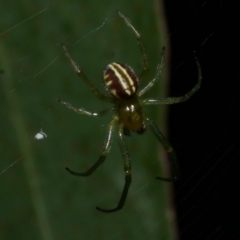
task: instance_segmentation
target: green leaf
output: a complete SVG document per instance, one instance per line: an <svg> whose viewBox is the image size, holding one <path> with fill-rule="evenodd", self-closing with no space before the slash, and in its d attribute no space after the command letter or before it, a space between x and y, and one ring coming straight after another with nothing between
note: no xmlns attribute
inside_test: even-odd
<svg viewBox="0 0 240 240"><path fill-rule="evenodd" d="M133 134L126 139L131 156L133 181L124 208L116 213L105 214L97 211L94 207L111 208L117 206L124 184L124 175L122 157L115 137L110 153L105 162L92 176L84 178L71 176L65 169L66 166L82 173L94 164L100 155L110 116L95 118L79 115L58 103L56 99L60 98L73 104L91 111L97 111L107 108L110 104L99 101L75 73L60 44L64 42L73 58L89 78L101 91L106 93L102 83L102 72L106 65L113 61L123 62L133 67L136 73L140 74L143 64L140 50L134 35L116 13L117 9L127 17L141 34L147 51L150 68L149 72L141 84L141 87L153 78L163 44L166 38L162 5L153 0L145 1L77 1L45 2L37 1L33 4L29 1L17 1L13 4L7 2L0 12L0 41L1 119L0 206L0 239L69 239L175 239L175 228L172 217L173 213L169 183L156 180L156 176L168 176L167 170L161 170L167 154L160 152L160 145L151 132L141 135ZM162 131L166 132L165 124L165 110L161 107L147 106L145 110L159 126ZM159 97L166 92L166 74L146 96ZM41 140L34 140L34 136L42 130L48 136Z"/></svg>

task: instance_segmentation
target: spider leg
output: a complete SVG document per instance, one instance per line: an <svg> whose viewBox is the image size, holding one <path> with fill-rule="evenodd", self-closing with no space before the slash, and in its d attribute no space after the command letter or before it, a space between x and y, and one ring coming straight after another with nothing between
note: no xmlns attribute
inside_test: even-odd
<svg viewBox="0 0 240 240"><path fill-rule="evenodd" d="M79 69L79 68L70 55L67 49L63 43L61 43L62 46L68 59L69 59L74 69L78 75L90 88L93 93L100 99L107 102L114 102L114 99L112 97L108 97L102 94L92 83L84 73L83 71Z"/></svg>
<svg viewBox="0 0 240 240"><path fill-rule="evenodd" d="M171 145L163 135L155 123L147 117L146 120L148 124L151 128L152 131L155 136L163 146L170 155L170 161L172 166L173 174L174 177L172 178L166 178L158 177L156 178L162 180L167 181L174 181L178 179L180 174L179 175L179 170L178 168L176 154L174 150Z"/></svg>
<svg viewBox="0 0 240 240"><path fill-rule="evenodd" d="M161 53L160 58L160 62L157 66L156 72L154 77L144 88L139 91L138 96L140 97L153 87L156 82L158 81L159 77L162 73L162 69L164 65L165 57L165 47L163 47Z"/></svg>
<svg viewBox="0 0 240 240"><path fill-rule="evenodd" d="M189 92L182 96L178 97L159 98L155 99L147 99L143 100L142 104L145 105L150 105L167 104L174 104L186 101L200 88L202 80L202 75L201 68L199 62L197 58L195 58L196 64L197 64L198 72L198 81L197 83Z"/></svg>
<svg viewBox="0 0 240 240"><path fill-rule="evenodd" d="M112 209L104 209L99 207L95 208L100 211L108 213L117 211L123 208L128 192L131 182L131 166L129 152L125 141L123 137L123 127L121 126L119 126L118 134L118 138L120 147L123 157L124 163L125 179L125 183L123 191L117 207L116 207Z"/></svg>
<svg viewBox="0 0 240 240"><path fill-rule="evenodd" d="M84 110L86 109L81 108L77 108L75 107L71 104L60 99L57 99L57 101L64 105L68 108L76 112L76 113L85 115L90 116L96 117L99 116L103 116L112 111L113 110L112 108L103 110L99 112L91 112Z"/></svg>
<svg viewBox="0 0 240 240"><path fill-rule="evenodd" d="M148 62L147 55L146 53L144 44L140 34L134 27L131 23L130 20L125 17L122 13L118 11L119 12L117 12L119 16L123 19L127 26L131 28L135 35L139 44L141 51L143 59L143 65L144 63L143 69L141 73L139 78L142 79L143 77L148 71L149 66Z"/></svg>
<svg viewBox="0 0 240 240"><path fill-rule="evenodd" d="M70 170L72 169L66 168L67 171L73 175L78 176L88 176L92 174L105 160L108 153L109 153L111 146L112 139L112 135L114 128L115 120L116 122L117 118L115 115L109 124L108 128L108 132L107 136L105 140L105 142L102 153L97 162L88 170L86 172L80 173Z"/></svg>

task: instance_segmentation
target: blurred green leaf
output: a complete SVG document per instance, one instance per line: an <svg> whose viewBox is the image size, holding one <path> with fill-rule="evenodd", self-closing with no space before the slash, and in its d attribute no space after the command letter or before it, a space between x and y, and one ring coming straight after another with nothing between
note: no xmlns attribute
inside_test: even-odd
<svg viewBox="0 0 240 240"><path fill-rule="evenodd" d="M0 11L0 77L2 86L0 90L1 102L1 153L2 159L0 163L0 239L145 239L174 239L175 229L172 220L172 212L169 194L169 184L155 179L157 175L168 175L162 171L159 156L160 145L150 132L140 136L134 133L127 141L131 155L133 180L125 206L120 212L105 214L95 210L96 206L108 208L115 207L120 197L124 182L123 164L120 151L115 140L106 162L89 178L77 178L67 173L64 168L67 166L78 171L87 170L97 159L100 154L110 116L97 119L79 115L66 109L56 101L57 97L70 102L74 105L95 111L106 108L109 104L99 101L75 74L59 43L64 41L73 58L100 90L105 92L102 82L102 71L109 62L120 61L133 67L137 73L141 73L142 63L141 54L136 39L131 31L116 14L117 9L126 15L142 35L149 59L150 70L142 86L153 77L159 58L163 41L166 36L163 14L160 10L163 6L154 1L80 1L72 0L57 2L27 1L5 2ZM163 108L149 106L146 110L164 131ZM166 84L161 80L147 96L161 96L166 90ZM34 137L42 129L48 136L43 140L35 140ZM6 168L19 159L11 168Z"/></svg>

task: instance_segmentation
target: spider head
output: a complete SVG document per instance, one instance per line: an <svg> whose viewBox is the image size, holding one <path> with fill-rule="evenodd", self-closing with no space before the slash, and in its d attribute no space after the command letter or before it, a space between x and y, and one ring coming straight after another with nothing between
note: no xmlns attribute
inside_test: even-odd
<svg viewBox="0 0 240 240"><path fill-rule="evenodd" d="M143 114L142 109L137 98L132 98L134 99L124 100L120 101L117 107L119 118L119 122L123 124L125 129L128 129L129 131L138 132L136 133L141 134L147 129L143 120Z"/></svg>

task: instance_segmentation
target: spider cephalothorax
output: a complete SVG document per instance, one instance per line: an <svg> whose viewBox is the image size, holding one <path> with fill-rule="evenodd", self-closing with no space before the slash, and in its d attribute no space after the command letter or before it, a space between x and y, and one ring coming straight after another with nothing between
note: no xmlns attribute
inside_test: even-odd
<svg viewBox="0 0 240 240"><path fill-rule="evenodd" d="M98 112L91 112L87 111L82 108L76 108L69 103L58 99L58 101L70 109L80 114L96 117L101 116L113 111L113 115L108 127L108 131L102 153L98 160L88 171L81 173L76 172L66 168L71 174L78 176L90 176L104 161L111 148L112 136L113 130L116 126L118 130L118 135L119 145L122 152L124 160L125 182L124 188L118 204L115 208L109 209L104 209L97 207L98 210L104 212L113 212L121 209L124 205L131 182L131 166L129 152L123 135L130 135L131 131L141 134L146 130L146 126L147 124L155 136L170 155L174 177L172 178L168 178L156 177L159 179L167 181L176 180L179 176L175 152L170 143L168 142L154 122L147 116L143 113L142 106L146 105L173 104L186 101L200 88L201 82L201 69L198 61L196 58L196 62L198 69L198 83L187 93L180 97L175 97L151 99L141 99L142 95L148 91L153 86L160 76L164 62L164 58L165 48L163 47L159 63L154 77L140 92L138 88L140 79L148 72L148 63L144 45L141 36L126 17L122 13L118 12L118 14L123 20L127 26L131 28L137 39L142 53L144 66L139 78L137 77L132 68L125 64L115 62L108 64L103 73L104 82L106 89L112 96L106 96L99 91L72 59L65 46L62 44L63 48L73 67L79 76L90 88L93 93L101 100L115 104L112 108Z"/></svg>

